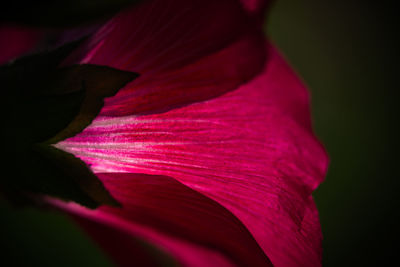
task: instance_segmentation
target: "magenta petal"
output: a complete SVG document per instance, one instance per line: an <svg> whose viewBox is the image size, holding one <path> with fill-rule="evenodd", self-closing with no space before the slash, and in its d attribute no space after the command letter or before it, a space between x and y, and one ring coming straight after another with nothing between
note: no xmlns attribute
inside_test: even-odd
<svg viewBox="0 0 400 267"><path fill-rule="evenodd" d="M245 11L239 1L225 0L197 0L193 1L179 0L154 0L145 2L118 15L103 27L64 63L69 64L78 62L105 65L120 69L138 72L141 77L125 87L114 97L107 100L107 104L101 114L111 116L156 113L187 104L212 98L233 89L252 78L261 71L265 61L264 36L262 25Z"/></svg>
<svg viewBox="0 0 400 267"><path fill-rule="evenodd" d="M273 47L268 45L268 61L262 74L235 90L218 97L171 110L164 113L150 115L117 117L99 117L82 133L56 145L82 158L95 172L125 172L169 176L215 201L235 215L249 231L267 256L275 266L321 266L321 234L317 212L311 193L324 178L327 166L327 157L323 149L311 132L308 95L304 86ZM132 219L126 216L124 209L117 219L130 223ZM131 104L135 104L134 97Z"/></svg>
<svg viewBox="0 0 400 267"><path fill-rule="evenodd" d="M219 96L227 92L236 88L241 84L249 80L257 73L262 70L265 60L265 53L263 36L260 32L259 34L249 34L244 36L240 39L218 52L198 60L194 63L184 66L176 70L164 71L159 73L147 72L141 73L141 75L137 80L126 87L115 96L106 100L106 104L100 115L109 116L119 116L135 114L145 114L161 112L174 108L195 102L202 101Z"/></svg>
<svg viewBox="0 0 400 267"><path fill-rule="evenodd" d="M112 224L117 229L123 229L133 236L142 238L159 246L186 266L230 266L234 265L245 266L270 266L269 260L260 248L252 236L239 220L224 208L214 201L178 182L174 179L166 176L158 176L139 174L109 173L111 174L97 174L108 189L125 208L102 207L94 211L89 210L75 206L63 206L75 213L84 215L107 224ZM129 266L129 258L120 251L135 253L134 248L130 247L122 248L118 245L119 254L117 259L119 263L125 266ZM115 246L109 238L108 234L96 235L96 239L100 241L109 241L111 246ZM93 231L93 223L91 223L89 231ZM109 245L102 242L109 251ZM124 242L130 240L125 237ZM119 225L119 221L125 222Z"/></svg>
<svg viewBox="0 0 400 267"><path fill-rule="evenodd" d="M76 52L70 59L95 64L107 65L118 68L127 69L133 68L142 73L149 71L153 72L157 71L174 69L193 62L225 47L256 26L238 1L226 0L213 1L209 0L194 0L190 1L180 0L151 0L135 6L119 14L103 27L87 42L87 46Z"/></svg>

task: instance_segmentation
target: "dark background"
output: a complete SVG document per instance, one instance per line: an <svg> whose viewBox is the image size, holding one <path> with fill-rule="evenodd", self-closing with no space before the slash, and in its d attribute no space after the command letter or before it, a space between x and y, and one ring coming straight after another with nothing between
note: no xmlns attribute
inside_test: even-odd
<svg viewBox="0 0 400 267"><path fill-rule="evenodd" d="M397 142L398 134L398 119L397 115L398 95L397 68L398 62L395 57L398 47L394 42L399 30L395 30L395 10L389 1L369 1L277 0L266 26L271 37L284 53L309 86L312 94L312 107L315 131L326 147L331 159L331 163L326 180L317 190L314 195L319 209L324 238L324 266L383 266L394 260L390 265L397 262L395 245L399 234L397 217L398 209L397 193L399 181Z"/></svg>
<svg viewBox="0 0 400 267"><path fill-rule="evenodd" d="M397 130L398 120L397 115L398 87L395 70L397 66L395 36L395 9L386 1L282 0L277 0L266 23L266 30L271 38L281 49L309 87L312 94L312 107L315 130L326 147L331 159L331 164L326 180L314 194L320 213L324 237L324 266L376 266L388 264L397 255L394 246L398 235L397 202L398 174ZM110 266L110 262L92 242L74 225L64 215L35 209L14 210L1 200L0 205L1 223L0 227L1 261L26 266Z"/></svg>

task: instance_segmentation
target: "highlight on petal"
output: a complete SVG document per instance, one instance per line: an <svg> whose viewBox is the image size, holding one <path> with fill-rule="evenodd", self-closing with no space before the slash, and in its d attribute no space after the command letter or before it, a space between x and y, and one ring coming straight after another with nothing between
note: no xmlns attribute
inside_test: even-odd
<svg viewBox="0 0 400 267"><path fill-rule="evenodd" d="M243 8L239 1L225 0L216 1L155 0L145 2L120 14L105 25L83 45L81 49L75 52L64 64L84 63L97 64L140 73L140 78L128 85L115 96L107 100L106 105L101 114L109 116L118 116L161 112L169 109L212 98L234 89L241 84L249 80L261 71L266 57L263 45L264 34L260 23L256 22Z"/></svg>
<svg viewBox="0 0 400 267"><path fill-rule="evenodd" d="M311 131L308 94L301 82L273 47L267 44L268 61L262 73L236 89L210 99L171 109L165 112L146 115L130 115L118 117L100 116L86 129L76 136L59 143L55 146L74 154L84 160L108 187L114 183L107 183L107 176L99 173L139 173L172 178L224 207L245 226L274 266L321 266L321 234L317 212L311 193L323 179L327 168L327 156ZM140 223L140 216L124 209L118 213L102 208L101 218L109 216L121 223L131 225ZM135 190L127 188L122 197L135 199ZM130 97L129 105L135 106L138 98ZM189 78L185 82L188 89L192 86ZM198 204L189 203L194 210ZM121 111L128 104L121 105ZM161 89L155 93L162 95Z"/></svg>
<svg viewBox="0 0 400 267"><path fill-rule="evenodd" d="M75 214L80 215L107 225L112 225L116 229L124 229L132 235L124 238L124 242L134 241L133 238L141 238L160 247L185 266L271 266L269 260L248 231L238 219L216 202L178 182L173 178L165 176L159 176L131 173L100 173L99 177L110 192L118 198L124 208L122 209L104 206L94 211L79 207L73 204L65 205L58 202L59 206L71 211ZM109 246L105 240L111 229L104 229L108 234L94 235L97 240L107 248L113 245L111 240ZM136 263L124 258L125 254L120 252L117 261L121 266L131 266ZM93 227L102 227L90 221L83 224L90 224L89 233L93 231ZM118 245L118 250L133 250L130 246L124 248Z"/></svg>

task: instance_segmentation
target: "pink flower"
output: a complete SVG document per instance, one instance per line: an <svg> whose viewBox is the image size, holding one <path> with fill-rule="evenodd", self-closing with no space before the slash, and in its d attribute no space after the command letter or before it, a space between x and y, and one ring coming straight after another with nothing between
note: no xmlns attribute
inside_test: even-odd
<svg viewBox="0 0 400 267"><path fill-rule="evenodd" d="M139 253L134 241L138 239L152 244L186 266L321 266L321 233L317 210L311 194L324 178L327 166L327 156L312 132L310 118L308 92L274 46L265 40L262 25L266 1L203 0L199 1L167 0L151 0L143 3L119 14L100 29L65 61L65 65L73 63L91 63L140 73L140 77L127 85L113 97L107 99L99 116L81 133L57 144L56 147L71 153L83 160L99 178L112 195L122 204L122 208L103 206L95 210L90 210L75 204L53 200L54 204L75 214L78 220L100 245L108 251L120 266L129 266L133 255ZM153 259L144 255L144 264L154 264Z"/></svg>

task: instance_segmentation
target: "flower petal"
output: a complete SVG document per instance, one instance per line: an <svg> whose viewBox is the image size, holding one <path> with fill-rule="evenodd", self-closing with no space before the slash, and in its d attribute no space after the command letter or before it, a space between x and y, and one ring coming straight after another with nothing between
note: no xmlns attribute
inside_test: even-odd
<svg viewBox="0 0 400 267"><path fill-rule="evenodd" d="M76 206L66 207L75 213L89 216L106 223L110 223L110 218L118 218L115 222L121 221L126 222L127 231L133 236L138 236L161 246L182 263L189 266L221 266L221 264L230 266L234 265L245 266L271 266L269 261L252 236L239 220L228 211L216 202L178 182L170 177L139 174L112 173L108 174L97 174L110 192L117 197L118 201L123 204L123 209L108 206L104 206L97 210L90 210ZM156 240L152 240L151 231L158 236ZM115 229L125 229L118 222ZM100 240L107 237L95 236ZM129 261L122 265L128 267ZM118 259L121 261L122 254ZM129 250L133 248L125 248Z"/></svg>
<svg viewBox="0 0 400 267"><path fill-rule="evenodd" d="M175 0L156 0L148 1L117 16L104 26L63 64L70 64L78 62L105 65L116 68L140 73L140 78L127 86L115 96L107 100L102 115L115 116L161 112L169 109L218 96L249 80L261 70L265 61L264 36L261 23L255 21L242 7L239 1L225 0L197 0L193 1Z"/></svg>
<svg viewBox="0 0 400 267"><path fill-rule="evenodd" d="M321 235L317 212L311 193L324 178L327 166L327 158L323 149L312 133L309 118L308 95L304 87L279 54L272 46L267 45L268 61L262 74L237 89L215 98L174 109L164 113L139 116L111 117L100 117L80 134L56 145L58 147L76 155L86 162L96 172L127 172L169 176L217 202L234 214L248 229L268 257L275 266L319 266L321 262ZM121 214L119 220L131 220ZM135 105L135 97L130 100Z"/></svg>
<svg viewBox="0 0 400 267"><path fill-rule="evenodd" d="M163 112L173 108L216 97L236 88L241 84L253 77L257 72L261 70L265 60L263 36L261 34L256 36L250 35L246 36L219 52L203 58L194 63L173 71L164 72L155 74L151 73L141 73L141 76L129 86L118 92L116 96L105 100L106 104L100 115L109 116L119 116L135 114L145 114Z"/></svg>

